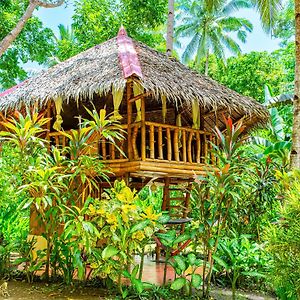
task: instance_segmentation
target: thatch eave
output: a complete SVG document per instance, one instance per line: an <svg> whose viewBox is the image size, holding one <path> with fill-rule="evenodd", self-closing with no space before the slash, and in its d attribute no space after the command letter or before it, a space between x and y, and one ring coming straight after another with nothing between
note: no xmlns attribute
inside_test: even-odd
<svg viewBox="0 0 300 300"><path fill-rule="evenodd" d="M113 86L121 89L125 88L128 79L124 78L122 69L119 62L117 40L114 38L87 50L27 80L20 86L0 98L0 110L18 109L25 105L32 105L36 103L40 106L44 106L47 101L60 97L67 102L71 100L79 101L85 98L92 98L95 93L101 95L110 93ZM265 124L269 118L268 112L263 106L253 99L241 95L205 76L199 74L173 59L168 59L166 55L158 52L139 42L133 41L144 77L134 79L139 81L146 91L151 93L156 100L160 101L162 95L166 96L168 101L173 103L177 106L190 106L195 99L206 111L219 111L226 108L228 113L237 112L240 116L247 115L256 120L255 123Z"/></svg>

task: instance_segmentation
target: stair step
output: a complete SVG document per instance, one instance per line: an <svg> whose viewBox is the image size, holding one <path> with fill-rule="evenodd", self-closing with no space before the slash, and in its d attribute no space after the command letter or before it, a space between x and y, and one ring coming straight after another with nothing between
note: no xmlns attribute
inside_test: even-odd
<svg viewBox="0 0 300 300"><path fill-rule="evenodd" d="M187 182L190 183L194 180L181 178L177 178L175 179L173 178L169 180L170 184L176 184L180 182L185 183Z"/></svg>
<svg viewBox="0 0 300 300"><path fill-rule="evenodd" d="M176 201L182 201L186 200L186 197L175 197L173 198L169 198L170 201L173 201L171 200Z"/></svg>

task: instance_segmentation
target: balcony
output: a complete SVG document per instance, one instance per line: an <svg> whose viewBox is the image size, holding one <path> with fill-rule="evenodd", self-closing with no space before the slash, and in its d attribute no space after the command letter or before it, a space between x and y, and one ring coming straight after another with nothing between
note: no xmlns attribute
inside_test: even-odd
<svg viewBox="0 0 300 300"><path fill-rule="evenodd" d="M98 147L91 146L88 151L90 154L97 155L102 159L107 167L118 177L129 173L133 176L141 177L168 177L191 178L195 174L199 175L205 173L208 165L214 165L215 159L212 149L212 145L215 141L215 137L212 133L195 129L146 121L147 122L136 122L129 125L122 125L123 129L127 132L127 137L116 145L108 143L103 139L96 143ZM63 147L68 145L67 138L58 132L53 132L49 134L51 139L56 146ZM95 133L90 138L88 143L95 145L95 141L99 138Z"/></svg>

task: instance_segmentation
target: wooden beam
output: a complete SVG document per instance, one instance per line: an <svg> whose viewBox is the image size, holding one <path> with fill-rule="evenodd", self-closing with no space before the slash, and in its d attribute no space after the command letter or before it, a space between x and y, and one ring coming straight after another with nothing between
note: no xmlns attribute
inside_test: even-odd
<svg viewBox="0 0 300 300"><path fill-rule="evenodd" d="M141 158L143 162L146 158L146 131L145 108L145 98L143 97L141 97Z"/></svg>
<svg viewBox="0 0 300 300"><path fill-rule="evenodd" d="M128 124L127 132L127 136L128 152L128 156L129 160L132 160L133 157L132 152L133 154L132 147L132 143L131 139L132 137L131 132L132 130L130 124L131 126L132 120L132 104L130 101L132 94L132 84L128 82L127 81L126 88L127 106L127 126Z"/></svg>
<svg viewBox="0 0 300 300"><path fill-rule="evenodd" d="M132 103L136 101L145 97L149 96L150 94L149 92L145 92L145 93L140 94L130 99L129 102Z"/></svg>
<svg viewBox="0 0 300 300"><path fill-rule="evenodd" d="M220 110L213 110L203 115L204 118L206 118L216 114L223 113L229 110L227 109L224 109Z"/></svg>
<svg viewBox="0 0 300 300"><path fill-rule="evenodd" d="M205 143L207 142L206 140L206 136L205 134L201 134L200 139L200 153L201 153L199 158L199 162L204 162L206 158L205 151ZM204 114L204 108L202 107L200 107L200 130L204 130L204 121L205 123ZM198 156L197 159L198 161Z"/></svg>
<svg viewBox="0 0 300 300"><path fill-rule="evenodd" d="M51 123L51 100L48 100L47 104L46 113L46 117L50 119L47 124L46 141L47 139L48 143L47 148L49 152L50 150L50 139Z"/></svg>

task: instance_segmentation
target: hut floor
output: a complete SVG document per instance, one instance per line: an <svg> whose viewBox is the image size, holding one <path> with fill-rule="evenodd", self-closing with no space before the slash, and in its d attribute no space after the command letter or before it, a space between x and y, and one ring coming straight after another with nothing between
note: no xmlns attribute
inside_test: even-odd
<svg viewBox="0 0 300 300"><path fill-rule="evenodd" d="M202 163L194 163L182 162L146 159L145 161L138 160L136 161L130 161L126 160L122 160L108 161L104 162L108 169L117 176L122 176L129 173L136 177L159 177L163 178L168 177L187 178L192 178L196 175L203 175L206 173L208 166Z"/></svg>

